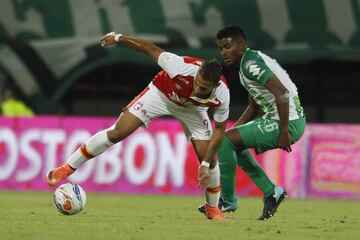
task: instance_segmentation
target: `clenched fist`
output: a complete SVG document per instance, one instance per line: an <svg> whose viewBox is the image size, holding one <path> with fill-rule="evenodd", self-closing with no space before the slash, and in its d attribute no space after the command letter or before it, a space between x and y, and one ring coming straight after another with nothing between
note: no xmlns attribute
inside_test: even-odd
<svg viewBox="0 0 360 240"><path fill-rule="evenodd" d="M105 35L100 39L101 45L103 47L107 47L105 46L111 45L119 41L119 39L122 34L116 34L115 32L111 32Z"/></svg>

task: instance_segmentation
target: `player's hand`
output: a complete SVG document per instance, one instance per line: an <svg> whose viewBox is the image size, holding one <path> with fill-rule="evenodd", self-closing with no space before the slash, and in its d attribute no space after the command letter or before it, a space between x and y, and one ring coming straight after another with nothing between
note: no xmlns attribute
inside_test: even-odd
<svg viewBox="0 0 360 240"><path fill-rule="evenodd" d="M115 32L111 32L104 35L100 40L102 48L103 47L107 47L105 46L111 45L115 43L116 43L115 36L116 36Z"/></svg>
<svg viewBox="0 0 360 240"><path fill-rule="evenodd" d="M198 181L199 181L198 185L200 188L201 189L205 191L207 187L210 180L210 174L209 167L201 165L200 165L198 169Z"/></svg>
<svg viewBox="0 0 360 240"><path fill-rule="evenodd" d="M279 140L279 144L278 142L279 148L280 148L285 151L290 152L292 151L291 146L291 137L288 131L284 132L281 132L280 135Z"/></svg>

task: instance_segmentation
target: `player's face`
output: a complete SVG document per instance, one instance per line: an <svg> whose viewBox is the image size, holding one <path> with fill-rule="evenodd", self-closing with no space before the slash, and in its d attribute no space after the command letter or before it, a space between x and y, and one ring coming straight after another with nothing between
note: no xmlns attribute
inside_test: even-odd
<svg viewBox="0 0 360 240"><path fill-rule="evenodd" d="M221 54L226 65L230 65L238 63L240 63L243 51L243 45L241 41L228 37L229 38L224 38L217 41L217 43L220 49L221 53Z"/></svg>
<svg viewBox="0 0 360 240"><path fill-rule="evenodd" d="M203 78L200 73L198 73L194 80L193 89L193 95L200 98L208 98L210 95L215 86L214 87L214 83L212 81L208 81Z"/></svg>

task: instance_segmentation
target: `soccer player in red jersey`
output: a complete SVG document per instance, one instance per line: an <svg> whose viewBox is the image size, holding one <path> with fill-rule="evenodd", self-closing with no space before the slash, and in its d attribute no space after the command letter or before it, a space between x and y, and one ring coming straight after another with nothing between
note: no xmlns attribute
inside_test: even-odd
<svg viewBox="0 0 360 240"><path fill-rule="evenodd" d="M153 119L167 115L173 116L182 123L187 137L192 143L200 163L198 170L199 184L200 188L205 190L206 200L206 215L208 219L224 219L223 212L217 207L220 193L220 174L218 164L214 157L223 138L227 119L229 114L229 106L230 98L229 91L222 73L221 65L215 60L206 61L198 58L184 57L165 51L147 40L111 32L100 39L103 47L118 43L145 53L163 69L153 79L143 92L138 95L123 111L117 120L110 128L97 132L70 157L65 164L48 172L46 177L47 183L53 186L69 176L84 162L102 153L110 146L123 140L138 128L147 124ZM214 129L212 129L207 109L214 106Z"/></svg>

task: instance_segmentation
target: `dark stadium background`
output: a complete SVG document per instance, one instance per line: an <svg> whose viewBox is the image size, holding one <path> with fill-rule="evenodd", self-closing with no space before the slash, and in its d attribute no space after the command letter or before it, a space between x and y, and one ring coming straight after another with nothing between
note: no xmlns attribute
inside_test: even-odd
<svg viewBox="0 0 360 240"><path fill-rule="evenodd" d="M9 48L23 63L30 71L40 87L39 93L26 93L23 76L15 71L8 68L6 64L0 64L0 86L4 86L7 82L12 82L19 87L25 100L38 114L116 116L124 106L144 88L159 69L157 65L140 54L121 46L104 50L97 45L99 38L104 34L113 30L126 34L141 36L152 40L167 50L180 54L208 58L214 57L221 61L216 45L215 36L219 26L234 24L240 25L246 32L250 46L263 51L276 58L289 73L298 88L309 122L324 123L360 123L360 101L357 96L360 89L360 24L359 1L351 0L345 2L320 0L299 2L294 0L259 2L250 0L236 1L154 1L129 0L125 1L55 1L51 7L47 1L8 1L1 1L0 36L0 46ZM232 69L224 68L232 92L231 119L236 119L242 111L247 97L240 84L236 72ZM74 47L74 55L79 54L78 47L80 41L84 56L78 63L58 74L53 72L68 56L53 61L66 45L65 52ZM39 23L43 24L44 31L39 34L34 26ZM54 51L54 56L43 58L45 52ZM30 12L36 12L37 18L32 22ZM127 11L126 20L123 12L116 12L115 8ZM7 55L3 53L0 60L5 61ZM129 26L122 22L132 21ZM29 27L22 27L26 23Z"/></svg>

